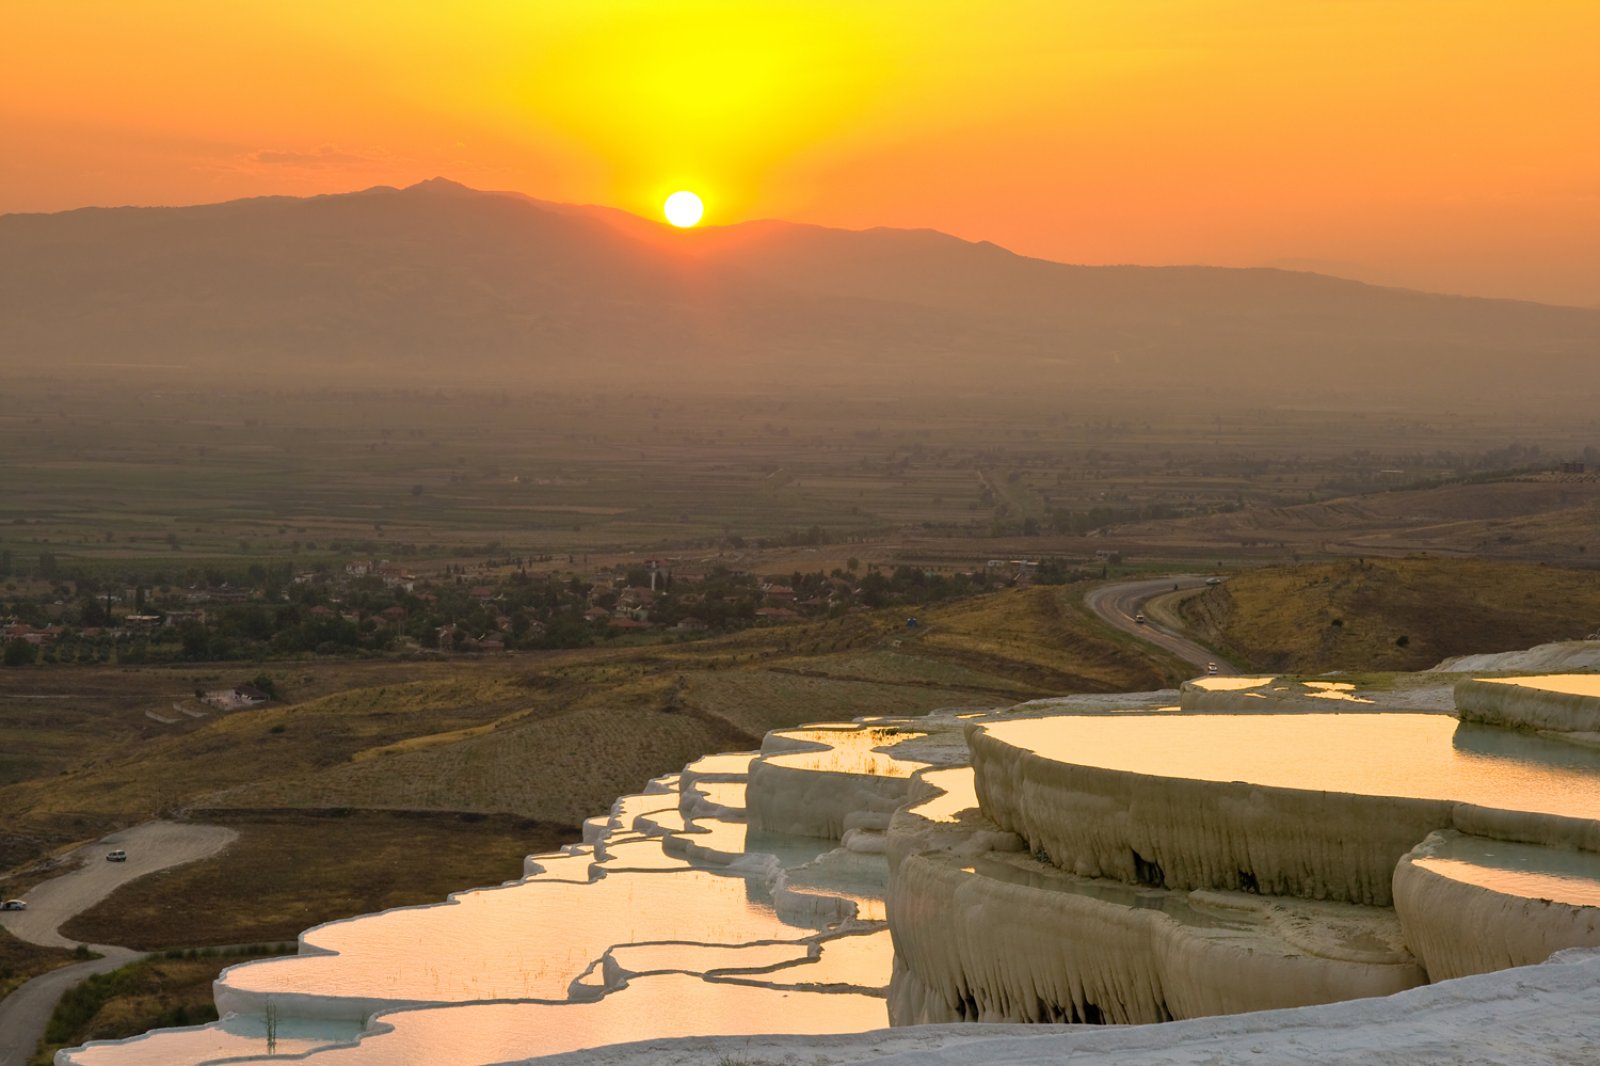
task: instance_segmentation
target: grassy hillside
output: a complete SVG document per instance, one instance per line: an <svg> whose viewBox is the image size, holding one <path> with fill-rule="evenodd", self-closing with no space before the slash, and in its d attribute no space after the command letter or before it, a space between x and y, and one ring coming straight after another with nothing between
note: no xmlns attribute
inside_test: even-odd
<svg viewBox="0 0 1600 1066"><path fill-rule="evenodd" d="M1234 660L1256 669L1311 672L1339 669L1410 670L1426 668L1452 655L1519 649L1550 641L1579 638L1600 628L1600 573L1509 562L1409 558L1353 560L1262 569L1241 574L1183 604L1185 620Z"/></svg>
<svg viewBox="0 0 1600 1066"><path fill-rule="evenodd" d="M327 813L311 819L299 813L242 812L214 820L239 831L239 839L222 854L136 880L102 903L66 922L64 935L90 943L114 942L141 950L157 950L177 945L202 947L260 941L293 941L302 930L326 918L439 901L455 890L500 883L520 875L522 858L529 853L554 849L575 839L574 829L512 818L468 815L420 816L409 813ZM239 884L248 885L248 901L227 908L195 905L197 901L234 900Z"/></svg>

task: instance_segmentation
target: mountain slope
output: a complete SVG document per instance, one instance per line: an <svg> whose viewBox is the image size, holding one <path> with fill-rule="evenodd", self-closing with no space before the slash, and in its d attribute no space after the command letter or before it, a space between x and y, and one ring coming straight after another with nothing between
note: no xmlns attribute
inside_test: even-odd
<svg viewBox="0 0 1600 1066"><path fill-rule="evenodd" d="M961 385L1003 382L1181 388L1195 385L1250 389L1495 387L1509 364L1540 370L1554 395L1595 387L1600 312L1390 290L1315 275L1269 270L1066 266L927 231L844 231L770 221L680 232L610 209L547 204L515 194L483 193L437 179L414 186L304 199L272 197L196 207L89 209L53 215L0 215L0 367L136 362L180 364L201 372L392 374L415 380L614 383L619 375L685 381Z"/></svg>

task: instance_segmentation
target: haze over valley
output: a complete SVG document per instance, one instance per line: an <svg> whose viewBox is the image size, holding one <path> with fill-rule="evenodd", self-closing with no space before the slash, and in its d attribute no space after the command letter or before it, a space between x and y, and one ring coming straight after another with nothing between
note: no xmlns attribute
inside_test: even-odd
<svg viewBox="0 0 1600 1066"><path fill-rule="evenodd" d="M987 392L1136 390L1148 402L1167 403L1197 394L1232 404L1262 400L1449 409L1451 405L1581 408L1599 387L1600 311L1386 289L1310 273L1194 267L1086 267L1049 263L928 231L846 231L768 221L678 231L616 210L559 205L434 181L305 199L273 197L185 208L118 208L0 217L0 324L8 338L0 363L11 374L137 362L205 378L238 376L271 388L322 380L371 384L743 391L776 389L791 397L886 389L921 397Z"/></svg>

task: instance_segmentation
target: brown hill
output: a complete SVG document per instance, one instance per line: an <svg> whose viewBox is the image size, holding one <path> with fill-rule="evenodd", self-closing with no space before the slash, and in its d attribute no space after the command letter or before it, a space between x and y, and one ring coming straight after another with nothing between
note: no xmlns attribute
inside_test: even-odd
<svg viewBox="0 0 1600 1066"><path fill-rule="evenodd" d="M1229 657L1254 669L1300 672L1425 669L1448 657L1474 653L1516 650L1558 640L1580 639L1600 626L1600 573L1526 564L1472 560L1406 559L1354 560L1265 568L1240 574L1182 604L1186 621Z"/></svg>
<svg viewBox="0 0 1600 1066"><path fill-rule="evenodd" d="M1600 312L1391 290L1305 273L1207 268L1082 267L1046 262L929 231L842 231L770 221L679 232L609 209L547 204L514 194L483 193L437 179L416 186L301 199L274 197L187 208L120 208L0 217L0 368L130 362L171 364L279 381L317 373L451 381L817 385L1131 387L1181 393L1202 389L1259 394L1288 390L1394 391L1487 398L1501 392L1508 367L1517 367L1520 399L1579 398L1599 385Z"/></svg>

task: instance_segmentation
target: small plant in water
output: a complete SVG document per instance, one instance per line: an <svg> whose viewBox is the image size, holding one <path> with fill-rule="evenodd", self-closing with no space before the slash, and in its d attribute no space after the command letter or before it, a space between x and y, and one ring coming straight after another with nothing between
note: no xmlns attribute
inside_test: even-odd
<svg viewBox="0 0 1600 1066"><path fill-rule="evenodd" d="M278 1026L279 1021L277 1007L269 995L264 1008L264 1020L266 1032L267 1052L270 1056L276 1053Z"/></svg>

